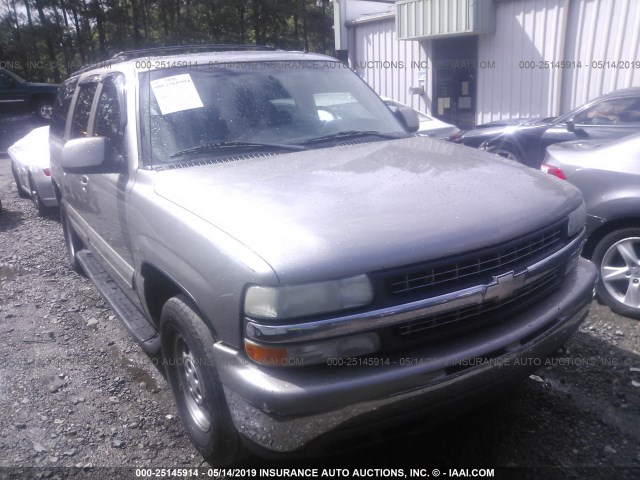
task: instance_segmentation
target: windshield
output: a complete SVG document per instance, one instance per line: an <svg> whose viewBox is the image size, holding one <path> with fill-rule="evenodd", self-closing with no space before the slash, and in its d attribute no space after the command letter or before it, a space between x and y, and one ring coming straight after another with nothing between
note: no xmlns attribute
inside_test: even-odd
<svg viewBox="0 0 640 480"><path fill-rule="evenodd" d="M216 64L193 68L160 70L141 73L141 116L145 133L144 154L146 164L171 163L212 155L228 156L247 151L265 150L282 152L291 150L329 146L350 136L377 135L381 138L408 136L406 132L392 113L372 90L348 68L337 62L263 62Z"/></svg>

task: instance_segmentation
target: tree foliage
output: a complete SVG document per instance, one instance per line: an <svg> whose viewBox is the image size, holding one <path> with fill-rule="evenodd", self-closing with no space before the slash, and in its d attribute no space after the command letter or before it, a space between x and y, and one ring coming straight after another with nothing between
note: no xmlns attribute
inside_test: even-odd
<svg viewBox="0 0 640 480"><path fill-rule="evenodd" d="M116 53L127 50L164 46L199 44L256 44L285 49L304 50L325 53L333 53L332 6L331 0L0 0L0 65L7 68L32 81L59 81L86 64L107 60Z"/></svg>

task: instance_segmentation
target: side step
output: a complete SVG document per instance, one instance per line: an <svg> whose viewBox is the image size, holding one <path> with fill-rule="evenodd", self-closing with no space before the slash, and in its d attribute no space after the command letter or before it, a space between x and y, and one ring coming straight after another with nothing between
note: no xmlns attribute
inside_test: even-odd
<svg viewBox="0 0 640 480"><path fill-rule="evenodd" d="M119 318L130 333L141 346L145 352L151 355L157 354L160 349L160 336L156 329L116 283L89 250L84 249L76 252L76 258L89 278L96 287L104 299Z"/></svg>

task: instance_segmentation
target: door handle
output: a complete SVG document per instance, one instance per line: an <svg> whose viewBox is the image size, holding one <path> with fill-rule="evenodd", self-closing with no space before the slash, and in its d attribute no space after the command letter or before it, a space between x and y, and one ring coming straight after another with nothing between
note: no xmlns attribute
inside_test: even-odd
<svg viewBox="0 0 640 480"><path fill-rule="evenodd" d="M84 186L88 185L89 181L89 180L88 176L84 175L83 174L80 181L83 186Z"/></svg>

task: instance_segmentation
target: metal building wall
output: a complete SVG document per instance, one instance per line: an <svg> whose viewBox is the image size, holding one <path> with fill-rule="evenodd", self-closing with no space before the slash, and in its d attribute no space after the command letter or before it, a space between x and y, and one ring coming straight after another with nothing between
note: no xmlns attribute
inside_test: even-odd
<svg viewBox="0 0 640 480"><path fill-rule="evenodd" d="M553 116L565 113L604 93L633 86L640 86L640 70L633 62L640 61L640 0L504 0L497 3L496 34L479 36L479 60L495 61L496 69L478 68L478 97L476 121L480 123L506 118L543 116ZM565 68L544 67L544 61L565 61ZM521 61L534 63L526 65L520 65Z"/></svg>
<svg viewBox="0 0 640 480"><path fill-rule="evenodd" d="M476 123L519 117L552 116L564 113L604 93L633 86L640 86L640 69L631 64L640 60L640 0L496 0L496 33L478 36L478 66ZM430 112L433 76L431 40L397 40L395 20L391 16L380 19L353 22L350 27L350 59L361 65L369 61L403 61L404 68L363 68L357 65L355 71L381 95L390 97L424 111ZM412 68L412 61L428 64L424 96L409 94L409 87L418 85L419 68ZM545 62L581 62L582 67L570 63L568 69L545 65ZM599 68L592 62L621 61L616 67L604 64Z"/></svg>
<svg viewBox="0 0 640 480"><path fill-rule="evenodd" d="M398 0L396 4L396 23L399 39L410 39L449 35L488 33L495 31L495 7L494 0Z"/></svg>
<svg viewBox="0 0 640 480"><path fill-rule="evenodd" d="M564 72L562 94L562 113L567 112L591 99L608 92L633 86L640 86L640 69L631 62L640 62L640 2L636 0L575 0L571 2L564 58L582 62L582 67L569 69Z"/></svg>
<svg viewBox="0 0 640 480"><path fill-rule="evenodd" d="M382 19L361 21L352 23L350 27L350 45L356 45L350 51L350 59L351 65L358 74L362 78L380 95L388 97L428 113L431 106L431 62L430 41L398 41L396 33L395 17L389 16ZM419 78L420 66L427 66L428 72L426 76L425 91L425 96L410 94L409 87L419 86ZM379 65L384 62L395 62L394 66Z"/></svg>
<svg viewBox="0 0 640 480"><path fill-rule="evenodd" d="M560 108L561 85L561 70L556 68L544 68L544 61L563 60L562 50L563 34L565 29L567 0L517 0L497 3L496 14L496 33L479 35L478 50L479 61L478 69L476 124L507 118L547 116L557 114ZM491 61L496 63L493 69Z"/></svg>

